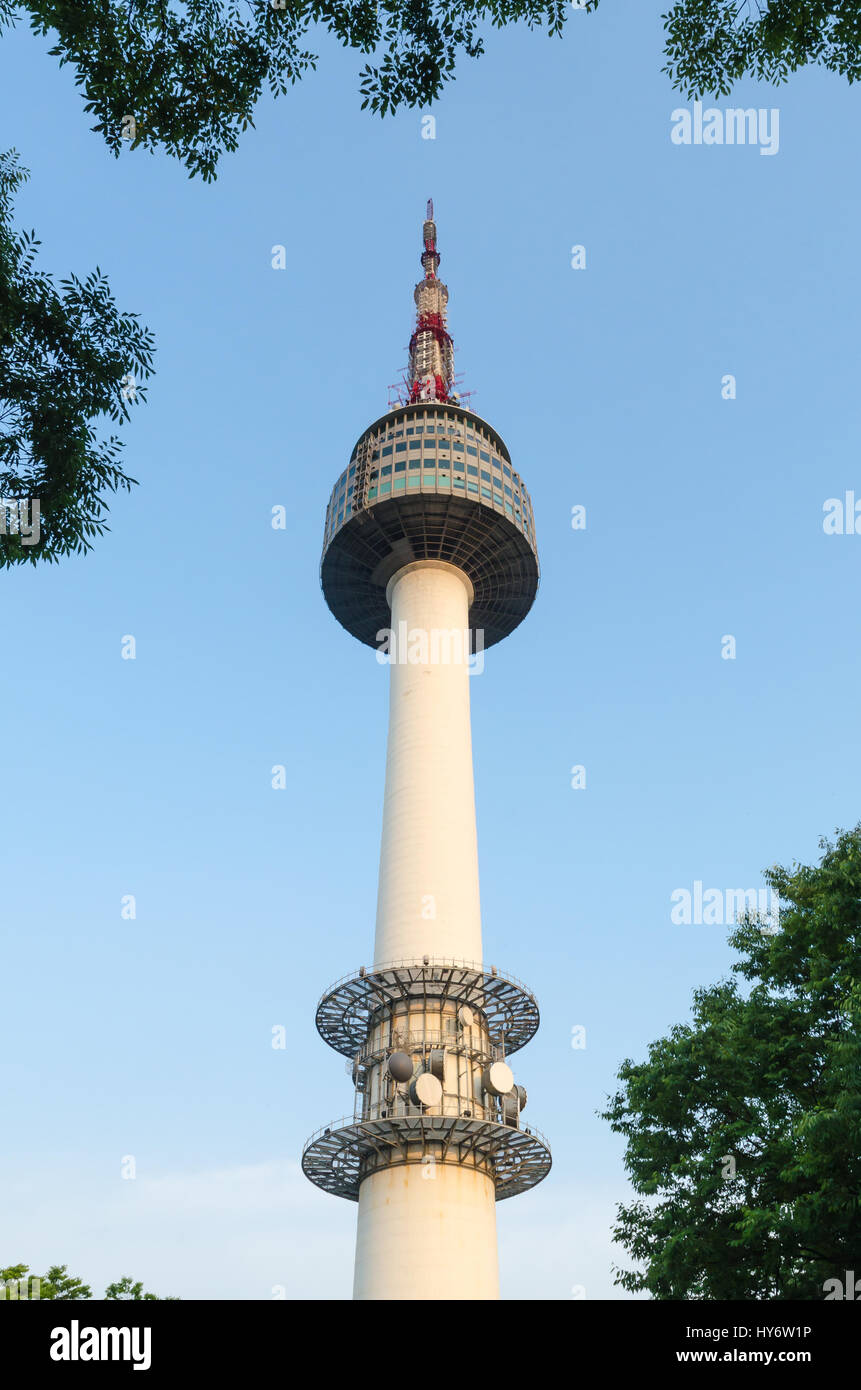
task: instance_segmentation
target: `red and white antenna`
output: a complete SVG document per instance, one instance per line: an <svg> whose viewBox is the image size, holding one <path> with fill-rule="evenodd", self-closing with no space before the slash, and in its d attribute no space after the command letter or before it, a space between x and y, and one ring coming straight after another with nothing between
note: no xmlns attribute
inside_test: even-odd
<svg viewBox="0 0 861 1390"><path fill-rule="evenodd" d="M417 311L416 326L409 343L409 362L406 385L408 401L433 400L445 402L450 399L454 380L454 360L453 343L446 326L447 287L436 277L441 256L437 250L433 200L428 199L423 230L423 249L421 260L425 275L416 287L414 295Z"/></svg>

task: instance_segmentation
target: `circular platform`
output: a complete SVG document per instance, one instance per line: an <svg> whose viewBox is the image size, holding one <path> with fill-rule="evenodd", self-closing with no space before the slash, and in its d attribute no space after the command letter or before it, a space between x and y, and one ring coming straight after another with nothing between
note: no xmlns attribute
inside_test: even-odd
<svg viewBox="0 0 861 1390"><path fill-rule="evenodd" d="M388 580L404 565L420 560L440 560L463 569L472 583L475 597L468 616L472 633L482 632L481 645L488 648L510 633L528 613L537 592L539 571L531 500L499 436L493 428L469 411L449 404L421 402L391 411L362 433L348 468L335 484L327 511L320 581L329 607L342 625L363 643L378 648L378 633L390 625L390 609L385 597Z"/></svg>
<svg viewBox="0 0 861 1390"><path fill-rule="evenodd" d="M549 1145L535 1128L518 1128L461 1115L416 1114L407 1116L358 1120L345 1117L314 1133L303 1148L302 1170L313 1183L331 1194L358 1201L361 1179L371 1171L409 1164L421 1164L426 1153L441 1144L450 1158L441 1160L477 1168L493 1176L498 1201L527 1191L548 1176L552 1163Z"/></svg>
<svg viewBox="0 0 861 1390"><path fill-rule="evenodd" d="M371 1017L381 1009L408 1000L425 999L436 1005L446 1002L478 1008L484 1016L492 1041L503 1048L506 1055L521 1049L537 1031L540 1020L538 1004L533 994L517 979L477 965L431 959L427 962L401 962L366 969L337 981L321 998L316 1012L316 1025L322 1037L333 1049L350 1058L365 1049Z"/></svg>

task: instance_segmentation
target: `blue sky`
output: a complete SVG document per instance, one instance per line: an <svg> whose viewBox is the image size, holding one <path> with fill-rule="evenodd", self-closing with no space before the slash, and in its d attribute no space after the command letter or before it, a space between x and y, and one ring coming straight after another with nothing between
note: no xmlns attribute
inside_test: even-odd
<svg viewBox="0 0 861 1390"><path fill-rule="evenodd" d="M355 1207L312 1189L297 1168L304 1137L352 1107L349 1076L314 1031L315 1002L327 984L371 959L384 765L387 672L330 617L317 583L327 493L406 360L425 200L434 197L457 363L476 410L500 431L533 497L543 580L533 613L471 682L485 957L530 984L542 1004L542 1028L514 1068L529 1092L529 1117L552 1141L554 1171L537 1191L499 1206L502 1295L548 1299L621 1297L611 1280L613 1206L628 1195L621 1144L597 1116L620 1064L688 1015L692 991L728 972L727 928L671 923L674 889L760 887L765 864L815 859L819 836L859 820L858 536L824 534L823 503L861 485L858 445L857 94L828 73L803 73L781 90L747 84L716 106L780 107L780 151L673 144L671 112L686 104L662 76L661 7L604 0L597 15L573 14L561 43L522 28L495 34L436 107L436 140L422 140L420 111L382 120L359 111L357 58L322 38L320 70L259 115L212 187L192 180L168 157L126 152L115 162L92 132L72 80L24 27L0 40L2 130L32 172L15 217L42 237L41 265L57 275L103 268L122 307L138 310L158 338L157 375L126 433L125 467L142 485L112 503L110 532L88 557L2 575L4 745L2 1091L7 1133L0 1258L69 1265L98 1289L127 1271L157 1290L189 1297L350 1297ZM573 505L587 507L585 531L570 528ZM274 764L288 769L284 792L269 785ZM586 789L570 788L572 765L586 766ZM571 269L571 246L586 246L586 269ZM137 660L120 659L124 635L135 635ZM286 271L270 267L275 244L286 246ZM125 894L136 896L136 920L120 917ZM724 375L736 376L737 399L721 398ZM723 636L736 637L736 659L721 659ZM286 530L269 525L277 504L287 507ZM573 1027L586 1027L586 1048L571 1048ZM269 1045L283 1023L289 1047Z"/></svg>

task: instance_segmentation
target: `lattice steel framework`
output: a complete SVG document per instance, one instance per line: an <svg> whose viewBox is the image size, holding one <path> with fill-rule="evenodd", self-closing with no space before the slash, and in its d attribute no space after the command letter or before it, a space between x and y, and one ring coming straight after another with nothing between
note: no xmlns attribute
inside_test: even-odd
<svg viewBox="0 0 861 1390"><path fill-rule="evenodd" d="M501 974L494 968L430 959L426 962L400 962L380 967L372 967L342 978L323 994L317 1007L316 1024L323 1039L335 1050L352 1059L364 1048L373 1017L383 1009L409 999L444 1000L478 1009L484 1016L491 1039L503 1055L509 1055L526 1045L538 1029L540 1018L537 1001L527 987L513 977Z"/></svg>
<svg viewBox="0 0 861 1390"><path fill-rule="evenodd" d="M442 1162L450 1161L488 1173L495 1182L497 1200L515 1196L537 1185L550 1172L551 1158L548 1142L534 1127L515 1128L475 1117L428 1114L417 1110L408 1116L360 1119L345 1117L316 1132L306 1143L302 1157L302 1169L310 1180L330 1194L357 1201L361 1179L378 1166L393 1167L426 1162L436 1148Z"/></svg>

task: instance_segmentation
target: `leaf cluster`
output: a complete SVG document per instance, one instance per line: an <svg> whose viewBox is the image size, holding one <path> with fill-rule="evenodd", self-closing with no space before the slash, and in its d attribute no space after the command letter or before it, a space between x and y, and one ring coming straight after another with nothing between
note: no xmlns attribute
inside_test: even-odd
<svg viewBox="0 0 861 1390"><path fill-rule="evenodd" d="M0 0L0 27L26 13L34 33L53 37L52 56L72 67L95 127L116 156L125 142L152 150L162 148L183 162L191 174L214 179L220 153L235 151L241 133L253 123L253 109L264 88L279 96L317 64L317 57L307 46L308 31L317 25L335 36L343 46L380 57L360 71L362 106L380 114L433 102L454 74L458 53L477 58L483 51L480 26L502 27L520 21L559 35L569 12L566 0L244 0L27 0Z"/></svg>
<svg viewBox="0 0 861 1390"><path fill-rule="evenodd" d="M726 95L743 76L778 84L786 81L790 74L807 65L819 65L843 75L851 83L861 78L861 2L857 0L740 0L679 0L664 17L666 66L663 70L689 99L708 93Z"/></svg>
<svg viewBox="0 0 861 1390"><path fill-rule="evenodd" d="M27 176L13 150L0 155L0 499L38 499L41 515L39 544L24 544L20 534L0 535L0 567L41 560L56 561L60 555L90 550L92 538L106 531L107 493L134 485L120 465L121 442L115 434L101 439L96 426L101 418L117 424L129 418L130 404L146 398L146 380L152 372L154 341L135 314L119 311L106 279L98 268L82 280L73 274L57 284L35 265L39 243L33 232L15 232L10 222L14 193Z"/></svg>
<svg viewBox="0 0 861 1390"><path fill-rule="evenodd" d="M77 1277L68 1274L66 1265L53 1265L41 1277L39 1295L40 1300L80 1301L93 1299L92 1288ZM159 1295L143 1291L142 1281L134 1282L130 1276L124 1276L118 1281L108 1285L103 1298L108 1301L178 1301L173 1299L161 1299ZM29 1278L29 1267L26 1263L0 1268L0 1279L5 1283L20 1281Z"/></svg>
<svg viewBox="0 0 861 1390"><path fill-rule="evenodd" d="M781 901L781 929L772 936L755 913L740 919L729 940L741 955L732 968L735 978L695 992L693 1018L650 1046L646 1062L625 1061L617 1074L620 1085L603 1116L627 1142L625 1164L638 1200L620 1206L615 1236L637 1266L617 1272L616 1282L631 1292L646 1291L660 1299L822 1299L825 1281L855 1267L861 1245L861 834L860 826L823 843L819 865L770 868L764 877Z"/></svg>

